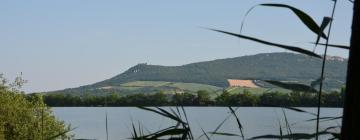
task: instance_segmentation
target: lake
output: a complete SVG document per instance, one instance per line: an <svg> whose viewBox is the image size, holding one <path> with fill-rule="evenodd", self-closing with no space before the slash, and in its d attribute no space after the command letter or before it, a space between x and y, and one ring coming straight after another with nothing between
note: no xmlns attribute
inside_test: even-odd
<svg viewBox="0 0 360 140"><path fill-rule="evenodd" d="M68 124L70 123L72 127L78 127L72 131L76 138L106 140L105 117L106 111L108 115L109 140L115 140L126 139L131 137L132 129L132 123L143 128L144 132L154 132L157 130L168 127L175 124L175 122L157 114L134 107L54 107L53 109L55 116L59 119L64 121ZM274 134L279 135L279 121L283 128L284 134L286 134L285 120L282 109L271 107L239 107L236 112L243 126L245 138L249 138L255 136L267 134ZM202 134L201 128L208 132L214 131L214 129L232 112L226 107L185 107L186 112L189 119L190 126L195 138L196 138ZM293 133L301 133L299 132L310 133L315 132L316 125L315 121L306 122L305 120L316 118L309 114L296 112L285 109L285 112L288 122L293 125L291 127ZM220 132L233 133L239 134L239 130L236 121L232 115L219 130ZM321 117L336 116L341 116L342 112L342 108L322 108L321 113ZM324 129L331 126L341 125L341 120L331 121L321 122L320 128ZM213 136L212 139L231 140L240 138L238 137ZM310 112L316 112L316 108L300 108ZM206 139L204 136L199 139ZM164 109L168 109L168 107L163 107Z"/></svg>

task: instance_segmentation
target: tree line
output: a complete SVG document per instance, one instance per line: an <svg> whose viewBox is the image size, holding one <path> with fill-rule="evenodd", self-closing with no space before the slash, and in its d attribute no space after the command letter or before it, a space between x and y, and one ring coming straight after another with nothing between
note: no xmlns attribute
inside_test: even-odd
<svg viewBox="0 0 360 140"><path fill-rule="evenodd" d="M134 94L122 96L118 94L110 94L101 96L95 95L85 95L81 96L66 94L45 94L43 97L44 102L49 106L56 107L76 107L83 106L90 107L107 106L111 107L126 106L283 106L306 107L313 107L317 105L317 94L300 92L283 93L279 92L271 92L260 94L254 94L246 90L241 93L230 93L225 90L220 94L211 93L205 90L201 90L195 93L187 93L165 94L161 91L154 94ZM343 101L343 94L344 88L339 92L335 91L328 93L322 95L322 106L327 107L342 107Z"/></svg>

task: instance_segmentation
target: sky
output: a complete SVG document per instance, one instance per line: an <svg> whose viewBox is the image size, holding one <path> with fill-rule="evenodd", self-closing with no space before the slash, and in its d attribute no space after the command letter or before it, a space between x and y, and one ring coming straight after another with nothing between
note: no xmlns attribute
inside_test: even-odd
<svg viewBox="0 0 360 140"><path fill-rule="evenodd" d="M241 22L245 14L252 6L262 3L281 3L291 5L300 9L312 16L319 25L323 17L331 15L332 0L292 0L183 0L179 1L159 0L62 0L58 1L38 0L0 0L0 72L11 81L22 72L23 78L29 81L22 89L26 92L39 92L71 88L98 82L112 77L139 63L145 63L156 65L176 66L190 63L262 53L275 52L290 52L285 50L248 41L207 30L202 27L214 28L239 33ZM274 42L298 46L311 50L314 46L306 42L312 42L316 39L316 35L306 28L292 12L286 9L263 7L257 7L247 16L242 34L251 36ZM352 4L346 0L339 0L330 37L330 43L349 45L352 14ZM329 49L329 54L338 56L347 57L348 51L337 49ZM322 50L318 47L316 52L322 54Z"/></svg>

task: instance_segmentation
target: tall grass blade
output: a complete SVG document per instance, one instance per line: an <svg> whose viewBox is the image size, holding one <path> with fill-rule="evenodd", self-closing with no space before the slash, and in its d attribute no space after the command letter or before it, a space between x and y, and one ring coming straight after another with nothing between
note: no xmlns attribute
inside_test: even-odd
<svg viewBox="0 0 360 140"><path fill-rule="evenodd" d="M341 138L341 134L339 133L332 133L330 134L334 137L332 138L335 139L339 140Z"/></svg>
<svg viewBox="0 0 360 140"><path fill-rule="evenodd" d="M182 120L171 114L165 110L162 109L158 107L156 108L160 110L161 111L157 111L157 110L145 107L143 107L139 106L138 108L145 110L150 111L163 116L174 120L178 122L180 122L186 124L186 123L182 121Z"/></svg>
<svg viewBox="0 0 360 140"><path fill-rule="evenodd" d="M239 119L236 114L235 110L231 107L229 105L228 109L229 108L232 114L235 118L237 122L240 132L242 139L245 140L243 131L243 127L242 124L241 124Z"/></svg>
<svg viewBox="0 0 360 140"><path fill-rule="evenodd" d="M242 20L240 30L240 34L242 33L243 27L245 23L245 21L247 17L254 8L255 10L255 7L262 6L275 7L286 8L292 11L312 32L318 35L321 37L326 39L327 37L323 31L325 29L321 29L321 25L320 28L315 21L309 15L302 11L294 7L288 5L282 4L269 3L266 3L262 4L256 5L250 8L245 14L243 19Z"/></svg>
<svg viewBox="0 0 360 140"><path fill-rule="evenodd" d="M317 40L316 38L315 45L313 51L314 53L320 40L321 34L329 23L330 23L331 19L330 17L324 17L321 24L320 29L320 30L317 35Z"/></svg>
<svg viewBox="0 0 360 140"><path fill-rule="evenodd" d="M297 16L312 32L316 34L319 34L320 31L320 36L325 39L327 39L327 37L326 35L317 24L309 15L302 11L294 7L287 5L283 4L279 4L270 3L266 4L260 4L261 6L278 7L282 8L286 8L290 10L297 15Z"/></svg>
<svg viewBox="0 0 360 140"><path fill-rule="evenodd" d="M310 112L297 108L293 107L283 107L284 109L288 109L294 111L302 113L305 113L315 116L318 114Z"/></svg>
<svg viewBox="0 0 360 140"><path fill-rule="evenodd" d="M203 133L203 135L208 139L206 140L210 140L210 138L207 134L203 129L204 128L200 127Z"/></svg>
<svg viewBox="0 0 360 140"><path fill-rule="evenodd" d="M270 80L263 80L266 82L279 87L295 91L306 92L314 92L314 93L318 91L310 86L305 85L303 84L291 83L287 83L278 81Z"/></svg>
<svg viewBox="0 0 360 140"><path fill-rule="evenodd" d="M240 31L239 33L241 34L243 29L243 27L245 23L247 17L253 9L257 6L259 5L254 5L256 6L251 7L246 13L241 22Z"/></svg>
<svg viewBox="0 0 360 140"><path fill-rule="evenodd" d="M320 40L321 34L322 34L324 30L330 22L332 19L329 17L324 17L320 26L320 30L318 31L317 38L315 44L315 48L317 46Z"/></svg>
<svg viewBox="0 0 360 140"><path fill-rule="evenodd" d="M174 126L171 126L164 129L160 130L159 130L155 132L151 133L147 135L142 135L141 138L148 138L160 133L165 131L173 129L178 129Z"/></svg>
<svg viewBox="0 0 360 140"><path fill-rule="evenodd" d="M232 133L220 132L208 132L211 134L215 135L228 136L235 136L240 137L240 135Z"/></svg>
<svg viewBox="0 0 360 140"><path fill-rule="evenodd" d="M323 88L323 81L321 81L319 87L318 97L317 106L317 113L316 130L316 138L314 139L318 140L319 138L319 128L320 122L319 120L320 116L321 104L321 100ZM328 50L329 38L331 33L332 23L333 23L331 20L328 30L328 36L329 36L326 40L324 51L324 57L322 58L322 62L320 78L323 79L324 77L326 61L327 51ZM334 17L337 1L338 0L335 0L333 6L331 15L331 19L335 18Z"/></svg>
<svg viewBox="0 0 360 140"><path fill-rule="evenodd" d="M221 127L232 115L230 112L230 115L229 115L217 126L213 132L216 132L214 133L218 132L218 131ZM236 111L239 107L238 107L234 110ZM212 135L211 134L211 136L212 136Z"/></svg>
<svg viewBox="0 0 360 140"><path fill-rule="evenodd" d="M177 117L176 112L175 115L174 115L163 109L159 107L156 107L156 108L168 116L168 118L170 118L178 122L184 124L188 124L182 120L181 121L181 117L180 119L178 115Z"/></svg>
<svg viewBox="0 0 360 140"><path fill-rule="evenodd" d="M157 139L161 137L168 136L174 136L185 135L187 134L189 130L186 128L176 128L173 126L166 128L153 133L146 135L136 137L139 139Z"/></svg>
<svg viewBox="0 0 360 140"><path fill-rule="evenodd" d="M308 122L320 120L318 121L323 122L335 120L342 119L342 116L338 116L340 117L323 117L310 119L302 121L299 121L291 124L291 125L295 125L302 122Z"/></svg>
<svg viewBox="0 0 360 140"><path fill-rule="evenodd" d="M178 106L176 106L176 110L182 120L182 117ZM176 114L176 113L175 112L175 114Z"/></svg>
<svg viewBox="0 0 360 140"><path fill-rule="evenodd" d="M292 132L292 131L290 126L286 115L284 109L282 109L283 114L285 121L286 126L288 134L290 134L291 136Z"/></svg>
<svg viewBox="0 0 360 140"><path fill-rule="evenodd" d="M217 126L213 132L217 132L221 127L231 116L230 114L229 116L228 116Z"/></svg>
<svg viewBox="0 0 360 140"><path fill-rule="evenodd" d="M149 111L156 113L165 117L167 117L167 115L154 109L149 108L140 106L138 108Z"/></svg>
<svg viewBox="0 0 360 140"><path fill-rule="evenodd" d="M333 129L340 128L342 126L332 126L331 127L327 127L327 128L323 130L326 131Z"/></svg>
<svg viewBox="0 0 360 140"><path fill-rule="evenodd" d="M345 45L331 44L327 44L328 47L332 47L337 48L345 49L349 50L350 48L350 47ZM326 46L326 44L322 43L317 43L318 45ZM316 43L312 43L312 44L316 44Z"/></svg>
<svg viewBox="0 0 360 140"><path fill-rule="evenodd" d="M139 138L137 134L137 132L135 128L135 126L132 122L132 125L133 131L132 138L135 139Z"/></svg>
<svg viewBox="0 0 360 140"><path fill-rule="evenodd" d="M179 114L174 111L176 110L173 110L170 106L170 110L175 116L175 117L180 119L181 121L181 116L179 112Z"/></svg>
<svg viewBox="0 0 360 140"><path fill-rule="evenodd" d="M150 137L150 139L155 139L165 136L169 136L182 135L186 135L189 130L188 129L184 129L182 128L178 129L174 128L176 129L170 129L159 133L154 135L155 136Z"/></svg>
<svg viewBox="0 0 360 140"><path fill-rule="evenodd" d="M340 117L323 117L310 119L306 120L307 122L311 121L315 121L318 120L322 122L326 121L330 121L340 119L342 119L342 116L338 116Z"/></svg>
<svg viewBox="0 0 360 140"><path fill-rule="evenodd" d="M187 127L189 130L189 131L188 135L190 139L194 139L190 126L188 123L189 122L188 119L184 106L181 106L181 108L183 112L185 119L187 123Z"/></svg>
<svg viewBox="0 0 360 140"><path fill-rule="evenodd" d="M323 78L319 77L321 78L316 79L316 80L311 82L310 87L315 88L315 86L320 85L320 83L325 79Z"/></svg>
<svg viewBox="0 0 360 140"><path fill-rule="evenodd" d="M284 136L278 135L266 135L256 136L249 139L248 140L266 139L312 139L316 137L316 133L311 134L305 133L292 133L294 134L282 135ZM331 134L330 132L323 131L318 133L320 134L318 135L327 135Z"/></svg>
<svg viewBox="0 0 360 140"><path fill-rule="evenodd" d="M143 129L141 127L140 122L138 122L138 131L140 136L143 136Z"/></svg>
<svg viewBox="0 0 360 140"><path fill-rule="evenodd" d="M239 34L229 32L215 29L213 29L207 28L210 30L226 34L234 36L245 39L253 41L264 44L272 46L274 46L285 49L300 53L304 54L318 58L322 58L321 56L311 51L303 49L299 47L297 47L286 45L274 43L266 41L256 38Z"/></svg>
<svg viewBox="0 0 360 140"><path fill-rule="evenodd" d="M105 117L106 125L106 140L110 139L109 138L108 131L108 120L107 111L105 115L106 119Z"/></svg>
<svg viewBox="0 0 360 140"><path fill-rule="evenodd" d="M282 140L283 135L282 128L280 121L278 121L279 125L279 133L281 137L280 140Z"/></svg>

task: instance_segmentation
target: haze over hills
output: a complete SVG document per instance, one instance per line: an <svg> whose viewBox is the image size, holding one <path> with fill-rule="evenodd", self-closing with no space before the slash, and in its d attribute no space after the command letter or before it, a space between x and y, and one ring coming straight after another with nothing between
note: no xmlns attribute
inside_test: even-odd
<svg viewBox="0 0 360 140"><path fill-rule="evenodd" d="M51 92L72 94L95 93L101 93L114 92L126 94L133 93L143 93L164 90L181 90L191 92L197 90L220 90L229 86L227 79L269 80L292 81L307 84L320 77L321 61L320 59L299 54L289 53L266 53L262 54L253 55L231 58L221 59L210 61L188 64L180 66L171 66L149 65L145 63L134 66L130 68L126 71L109 79L91 85ZM325 89L329 90L338 89L344 85L346 74L347 59L339 57L332 57L328 56L326 64L325 77ZM186 88L193 87L190 89Z"/></svg>

